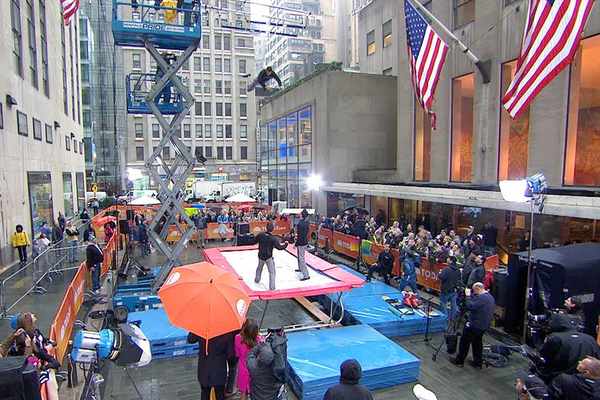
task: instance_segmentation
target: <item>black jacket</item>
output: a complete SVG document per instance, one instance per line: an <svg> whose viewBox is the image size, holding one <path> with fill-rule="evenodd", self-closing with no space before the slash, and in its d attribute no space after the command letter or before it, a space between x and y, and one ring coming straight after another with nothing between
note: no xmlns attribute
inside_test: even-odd
<svg viewBox="0 0 600 400"><path fill-rule="evenodd" d="M304 246L308 245L308 240L309 224L308 220L304 219L301 219L296 226L296 236L295 245L298 246Z"/></svg>
<svg viewBox="0 0 600 400"><path fill-rule="evenodd" d="M275 79L281 88L282 84L281 80L277 74L273 71L272 70L271 75L267 75L267 73L266 69L262 69L258 76L258 81L261 86L265 87L267 82L271 79Z"/></svg>
<svg viewBox="0 0 600 400"><path fill-rule="evenodd" d="M89 269L103 262L104 260L103 253L99 246L94 243L89 243L86 249L86 265Z"/></svg>
<svg viewBox="0 0 600 400"><path fill-rule="evenodd" d="M565 332L556 332L549 335L540 349L540 356L544 358L545 362L542 368L544 374L548 376L556 375L560 373L575 374L578 362L586 356L592 356L600 359L600 349L594 338L586 334L574 331L567 331Z"/></svg>
<svg viewBox="0 0 600 400"><path fill-rule="evenodd" d="M570 374L561 374L552 381L550 392L553 399L570 400L595 400L600 399L600 380L589 379L580 374L568 375Z"/></svg>
<svg viewBox="0 0 600 400"><path fill-rule="evenodd" d="M352 234L355 236L359 237L364 240L366 240L368 236L366 229L366 220L362 218L356 220L354 224L352 226Z"/></svg>
<svg viewBox="0 0 600 400"><path fill-rule="evenodd" d="M475 262L470 260L466 260L464 264L462 269L461 278L462 280L464 285L468 285L470 275L476 265Z"/></svg>
<svg viewBox="0 0 600 400"><path fill-rule="evenodd" d="M441 293L445 294L453 292L458 287L461 282L461 273L456 264L450 264L439 273L439 278L441 282Z"/></svg>
<svg viewBox="0 0 600 400"><path fill-rule="evenodd" d="M392 271L394 262L394 257L391 252L392 251L385 253L387 252L383 251L378 255L378 259L377 264L381 267L390 272Z"/></svg>
<svg viewBox="0 0 600 400"><path fill-rule="evenodd" d="M493 318L495 307L495 298L488 292L478 295L472 295L466 302L466 307L469 312L470 310L469 323L472 328L486 331L490 326Z"/></svg>
<svg viewBox="0 0 600 400"><path fill-rule="evenodd" d="M364 386L359 383L362 373L360 364L355 360L347 360L342 363L341 368L340 383L328 389L324 396L323 400L372 400L373 398L369 390Z"/></svg>
<svg viewBox="0 0 600 400"><path fill-rule="evenodd" d="M288 246L280 242L279 238L267 232L262 232L257 235L254 240L254 243L258 243L259 247L258 255L259 259L267 261L270 258L272 258L273 248L276 248L280 250L283 250Z"/></svg>
<svg viewBox="0 0 600 400"><path fill-rule="evenodd" d="M229 333L213 338L208 341L208 355L206 351L206 341L205 339L190 332L187 338L187 342L191 344L199 343L199 353L197 371L197 378L201 386L220 386L225 385L227 378L227 360L235 358L234 341L234 333Z"/></svg>
<svg viewBox="0 0 600 400"><path fill-rule="evenodd" d="M496 247L497 237L498 232L497 228L492 225L488 226L490 227L484 227L482 230L484 241L485 246Z"/></svg>

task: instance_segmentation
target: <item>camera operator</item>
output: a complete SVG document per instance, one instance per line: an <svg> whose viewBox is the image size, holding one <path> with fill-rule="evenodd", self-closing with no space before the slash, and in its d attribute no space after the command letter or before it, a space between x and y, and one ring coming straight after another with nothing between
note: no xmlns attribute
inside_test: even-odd
<svg viewBox="0 0 600 400"><path fill-rule="evenodd" d="M473 359L470 363L474 368L482 369L483 336L490 326L492 321L495 307L495 301L493 296L487 291L482 282L476 282L472 288L472 294L467 291L466 309L469 311L469 317L466 323L461 336L458 354L455 358L451 358L450 362L457 366L462 367L470 346L472 347Z"/></svg>
<svg viewBox="0 0 600 400"><path fill-rule="evenodd" d="M555 314L551 316L550 324L551 334L547 336L539 351L542 360L538 361L537 367L541 377L544 381L549 382L561 373L572 374L576 373L578 362L588 355L596 358L600 358L600 348L593 337L577 331L575 327L571 324L568 316L561 314Z"/></svg>
<svg viewBox="0 0 600 400"><path fill-rule="evenodd" d="M577 373L572 375L566 374L560 374L547 386L542 379L532 374L523 374L517 378L516 387L519 400L528 400L532 398L554 400L592 400L600 398L600 360L592 357L586 357L578 362L577 369Z"/></svg>
<svg viewBox="0 0 600 400"><path fill-rule="evenodd" d="M439 274L439 278L441 282L440 299L440 304L443 310L445 311L449 321L453 320L457 314L457 290L462 283L461 278L461 273L456 263L456 257L452 256L447 256L447 267L442 270ZM451 305L448 307L448 302Z"/></svg>

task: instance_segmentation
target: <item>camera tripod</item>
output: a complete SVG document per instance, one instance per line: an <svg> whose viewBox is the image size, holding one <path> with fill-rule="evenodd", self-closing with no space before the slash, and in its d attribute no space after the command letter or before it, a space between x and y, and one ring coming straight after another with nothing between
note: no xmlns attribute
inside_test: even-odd
<svg viewBox="0 0 600 400"><path fill-rule="evenodd" d="M437 347L434 347L435 350L432 355L432 360L436 361L439 354L444 344L446 344L446 338L452 337L452 335L456 336L457 342L460 335L458 332L460 327L463 323L466 314L463 307L459 307L459 314L449 321L446 331L444 332L444 336L442 340ZM451 354L455 352L449 353Z"/></svg>

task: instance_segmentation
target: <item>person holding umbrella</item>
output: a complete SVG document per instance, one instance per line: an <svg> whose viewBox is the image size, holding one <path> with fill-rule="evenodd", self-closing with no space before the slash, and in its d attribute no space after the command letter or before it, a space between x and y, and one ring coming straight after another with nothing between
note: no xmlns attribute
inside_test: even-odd
<svg viewBox="0 0 600 400"><path fill-rule="evenodd" d="M187 342L191 344L199 343L199 352L197 372L197 377L201 387L201 400L209 400L211 389L214 389L216 400L225 400L225 386L227 379L227 361L235 356L234 343L232 334L226 334L215 337L207 341L202 337L190 331L187 338Z"/></svg>

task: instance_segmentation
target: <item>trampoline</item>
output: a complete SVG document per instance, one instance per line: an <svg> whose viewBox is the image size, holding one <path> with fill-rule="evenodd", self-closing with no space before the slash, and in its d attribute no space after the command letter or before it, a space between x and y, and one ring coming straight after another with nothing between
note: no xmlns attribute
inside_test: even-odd
<svg viewBox="0 0 600 400"><path fill-rule="evenodd" d="M297 266L296 249L292 244L285 250L274 250L273 254L276 268L276 290L268 290L268 272L266 266L263 270L262 281L257 284L253 281L258 261L258 253L257 246L246 246L214 248L204 250L204 256L207 261L237 274L243 282L243 286L252 300L270 300L294 298L346 292L352 289L361 287L364 283L363 279L335 265L329 263L307 252L305 256L306 263L310 273L310 280L300 281L299 273L295 272Z"/></svg>

